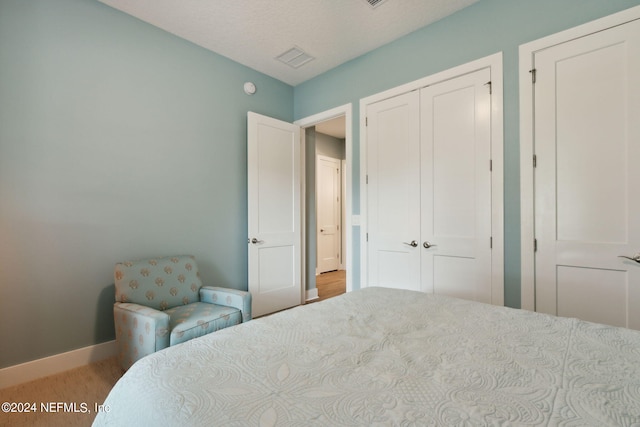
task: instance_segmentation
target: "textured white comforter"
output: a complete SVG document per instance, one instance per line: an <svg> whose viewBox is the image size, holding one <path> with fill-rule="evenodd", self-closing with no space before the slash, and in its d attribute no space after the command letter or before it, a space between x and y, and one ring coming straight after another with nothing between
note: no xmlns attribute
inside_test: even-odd
<svg viewBox="0 0 640 427"><path fill-rule="evenodd" d="M97 415L94 426L323 426L457 425L640 426L640 332L409 291L369 288L318 303L303 306L217 332L153 354L137 362L114 387L104 405L110 410Z"/></svg>

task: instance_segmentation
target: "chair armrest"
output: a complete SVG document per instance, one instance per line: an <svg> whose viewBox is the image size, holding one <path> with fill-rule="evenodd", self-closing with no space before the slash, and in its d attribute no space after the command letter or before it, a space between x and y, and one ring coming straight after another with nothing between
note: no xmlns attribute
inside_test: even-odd
<svg viewBox="0 0 640 427"><path fill-rule="evenodd" d="M252 319L252 314L251 310L252 304L251 294L249 292L226 288L207 286L205 286L200 289L200 300L203 302L226 306L236 308L240 310L242 314L242 321L246 322Z"/></svg>
<svg viewBox="0 0 640 427"><path fill-rule="evenodd" d="M170 339L169 328L169 315L161 311L134 303L114 303L114 317L116 332L116 340L118 347L119 357L123 369L128 369L134 362L147 355L169 346Z"/></svg>

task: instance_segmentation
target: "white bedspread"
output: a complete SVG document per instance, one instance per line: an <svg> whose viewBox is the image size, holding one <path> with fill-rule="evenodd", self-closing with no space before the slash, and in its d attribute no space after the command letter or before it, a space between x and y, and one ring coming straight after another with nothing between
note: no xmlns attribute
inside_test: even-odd
<svg viewBox="0 0 640 427"><path fill-rule="evenodd" d="M340 426L443 425L640 426L640 332L409 291L370 288L318 303L303 306L221 331L164 350L138 361L115 386L105 403L110 412L97 415L95 426Z"/></svg>

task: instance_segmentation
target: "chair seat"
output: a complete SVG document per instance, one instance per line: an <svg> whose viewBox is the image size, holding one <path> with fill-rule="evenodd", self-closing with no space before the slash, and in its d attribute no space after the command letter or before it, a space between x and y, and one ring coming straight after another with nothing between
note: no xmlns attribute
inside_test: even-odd
<svg viewBox="0 0 640 427"><path fill-rule="evenodd" d="M196 302L190 304L178 306L163 311L170 316L169 324L170 332L170 345L172 346L207 334L228 327L242 323L242 315L241 311L235 308L200 302Z"/></svg>

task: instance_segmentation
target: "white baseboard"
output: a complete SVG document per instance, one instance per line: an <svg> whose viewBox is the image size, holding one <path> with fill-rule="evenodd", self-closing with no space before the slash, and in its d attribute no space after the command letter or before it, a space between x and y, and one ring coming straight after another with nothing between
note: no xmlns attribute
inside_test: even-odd
<svg viewBox="0 0 640 427"><path fill-rule="evenodd" d="M307 290L306 293L306 301L308 302L319 298L317 288L313 288L315 289Z"/></svg>
<svg viewBox="0 0 640 427"><path fill-rule="evenodd" d="M98 344L28 362L0 369L0 389L30 381L82 366L108 358L117 354L117 349L115 341L110 341L104 343Z"/></svg>

